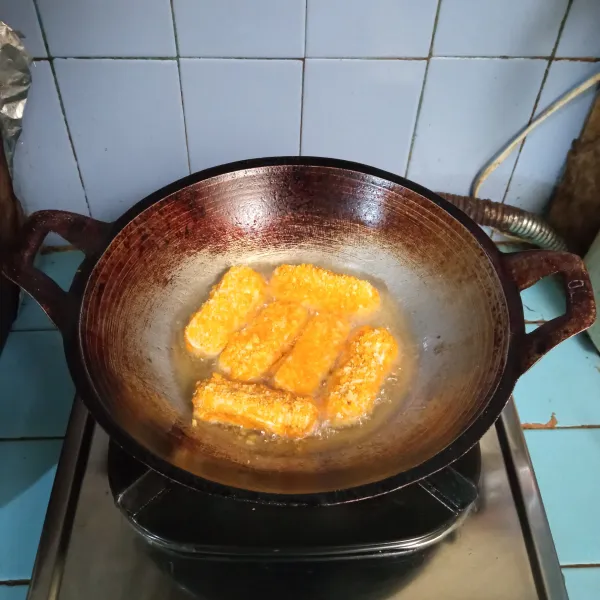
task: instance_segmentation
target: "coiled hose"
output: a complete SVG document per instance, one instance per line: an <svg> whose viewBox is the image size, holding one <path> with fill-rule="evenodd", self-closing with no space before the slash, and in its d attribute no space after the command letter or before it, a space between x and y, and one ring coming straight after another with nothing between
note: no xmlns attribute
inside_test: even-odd
<svg viewBox="0 0 600 600"><path fill-rule="evenodd" d="M502 232L516 237L545 249L562 251L567 250L566 243L542 217L515 207L490 200L441 192L437 194L464 212L479 225L492 227Z"/></svg>
<svg viewBox="0 0 600 600"><path fill-rule="evenodd" d="M539 114L493 157L479 173L473 182L470 196L464 196L442 193L438 194L459 208L479 224L483 226L489 226L546 249L559 250L566 250L567 246L562 238L541 217L518 208L492 201L479 199L478 195L483 183L496 168L511 154L514 149L522 143L531 132L552 115L573 100L600 82L600 73L596 73L578 85L565 93Z"/></svg>

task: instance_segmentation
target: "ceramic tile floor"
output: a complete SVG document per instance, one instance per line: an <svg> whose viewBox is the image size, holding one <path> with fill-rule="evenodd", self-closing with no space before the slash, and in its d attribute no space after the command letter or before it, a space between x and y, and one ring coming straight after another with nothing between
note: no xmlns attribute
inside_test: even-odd
<svg viewBox="0 0 600 600"><path fill-rule="evenodd" d="M524 424L546 424L555 414L555 428L526 430L526 437L565 577L571 600L591 600L597 598L600 587L600 521L596 502L600 492L600 356L583 334L554 350L521 379L515 391L517 406ZM26 298L0 361L0 514L0 600L20 600L25 598L37 546L74 391L64 361L60 336L36 304ZM564 305L559 284L547 278L522 294L529 328L560 313ZM82 257L78 252L63 252L40 257L40 267L66 287Z"/></svg>

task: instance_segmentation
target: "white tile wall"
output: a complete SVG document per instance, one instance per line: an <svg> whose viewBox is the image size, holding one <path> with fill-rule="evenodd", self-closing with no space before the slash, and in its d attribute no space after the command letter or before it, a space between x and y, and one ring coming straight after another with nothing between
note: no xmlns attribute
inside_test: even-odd
<svg viewBox="0 0 600 600"><path fill-rule="evenodd" d="M89 214L83 189L61 109L54 79L49 63L45 61L35 61L32 66L32 84L25 114L23 132L19 140L14 158L14 186L16 195L22 202L27 213L47 208L63 209L85 214ZM59 241L59 237L53 236L48 243L55 243Z"/></svg>
<svg viewBox="0 0 600 600"><path fill-rule="evenodd" d="M305 0L174 0L174 10L180 55L186 57L220 57L299 58L304 56Z"/></svg>
<svg viewBox="0 0 600 600"><path fill-rule="evenodd" d="M438 0L344 0L307 0L307 57L426 57L429 51Z"/></svg>
<svg viewBox="0 0 600 600"><path fill-rule="evenodd" d="M0 19L8 24L14 29L20 32L24 37L24 42L27 49L31 56L35 58L47 56L40 27L36 13L35 5L33 0L0 0Z"/></svg>
<svg viewBox="0 0 600 600"><path fill-rule="evenodd" d="M560 24L567 8L569 0L442 0L434 47L434 55L445 56L549 56L555 44Z"/></svg>
<svg viewBox="0 0 600 600"><path fill-rule="evenodd" d="M506 203L539 213L544 209L563 170L567 153L574 139L578 137L595 95L595 88L590 90L553 115L527 137L506 196ZM560 61L552 64L541 95L537 113L545 109L560 96L592 75L598 72L598 65L593 63L566 61Z"/></svg>
<svg viewBox="0 0 600 600"><path fill-rule="evenodd" d="M409 178L431 189L461 194L468 194L471 181L488 160L527 123L531 115L546 66L546 60L522 59L509 60L499 59L482 59L474 60L438 58L432 60L429 68L421 111L416 130L416 137L408 174ZM516 156L512 155L486 181L481 192L483 196L498 201L502 200Z"/></svg>
<svg viewBox="0 0 600 600"><path fill-rule="evenodd" d="M63 59L55 61L56 74L85 187L92 216L106 220L113 220L137 201L159 188L189 173L178 70L176 61L140 60L91 60Z"/></svg>
<svg viewBox="0 0 600 600"><path fill-rule="evenodd" d="M51 55L58 57L169 57L176 54L174 34L169 0L37 0Z"/></svg>
<svg viewBox="0 0 600 600"><path fill-rule="evenodd" d="M263 156L286 155L295 155L299 152L302 85L302 62L298 60L251 60L181 59L182 88L188 134L191 169L195 171L231 161Z"/></svg>
<svg viewBox="0 0 600 600"><path fill-rule="evenodd" d="M425 69L425 61L339 60L310 59L306 61L305 72L302 135L302 154L339 158L362 162L400 174L405 170Z"/></svg>
<svg viewBox="0 0 600 600"><path fill-rule="evenodd" d="M326 155L367 162L410 177L435 189L466 193L476 172L529 121L539 96L538 112L568 87L600 68L600 0L305 0L0 0L0 17L24 32L30 53L44 59L46 37L51 61L37 61L22 140L15 161L15 186L28 211L44 208L68 208L110 220L152 191L192 170L251 156L299 153ZM535 210L542 210L560 173L568 144L580 129L592 98L592 91L545 124L491 176L482 194ZM51 63L60 85L58 97Z"/></svg>
<svg viewBox="0 0 600 600"><path fill-rule="evenodd" d="M557 57L600 57L600 2L596 0L573 0L573 4L566 22L565 27L558 46Z"/></svg>

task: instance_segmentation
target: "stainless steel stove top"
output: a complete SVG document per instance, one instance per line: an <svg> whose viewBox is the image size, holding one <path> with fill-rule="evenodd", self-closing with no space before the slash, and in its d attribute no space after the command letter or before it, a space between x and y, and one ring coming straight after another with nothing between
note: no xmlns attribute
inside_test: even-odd
<svg viewBox="0 0 600 600"><path fill-rule="evenodd" d="M495 599L499 600L568 599L551 535L515 409L511 400L496 427L489 431L482 440L482 473L478 506L451 535L444 539L422 569L400 588L385 596L397 600L408 598L414 600L435 598L469 600ZM192 597L177 586L169 575L157 567L148 554L147 547L115 506L110 492L106 470L108 439L105 433L94 423L81 403L76 401L69 426L43 531L28 600L126 600L183 600Z"/></svg>

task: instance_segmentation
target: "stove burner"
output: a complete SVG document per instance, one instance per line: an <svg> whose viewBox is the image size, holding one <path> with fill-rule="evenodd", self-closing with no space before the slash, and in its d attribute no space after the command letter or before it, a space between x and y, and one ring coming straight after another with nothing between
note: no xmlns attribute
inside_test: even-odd
<svg viewBox="0 0 600 600"><path fill-rule="evenodd" d="M315 507L294 507L252 503L199 492L175 483L150 470L111 441L108 456L108 473L110 486L117 505L136 530L153 545L179 553L235 557L291 559L344 556L362 556L413 552L438 542L455 528L468 513L472 504L455 498L436 499L435 483L444 473L433 477L429 486L416 484L371 499L331 506ZM481 454L478 445L454 464L454 470L476 486L480 476Z"/></svg>
<svg viewBox="0 0 600 600"><path fill-rule="evenodd" d="M374 498L331 506L286 506L254 503L202 493L179 485L148 469L111 442L108 455L108 476L115 503L144 541L146 550L157 566L171 577L178 586L193 596L207 600L236 600L242 597L295 600L328 600L341 597L351 600L390 600L419 573L436 550L435 544L452 533L468 514L476 498L481 466L481 451L477 446L449 469L433 476L427 483L416 484Z"/></svg>
<svg viewBox="0 0 600 600"><path fill-rule="evenodd" d="M113 446L110 451L110 482L109 486L109 436L92 422L79 400L75 405L57 475L30 591L31 600L105 600L109 598L135 598L141 600L190 600L190 595L211 600L237 600L244 598L299 600L427 600L434 598L478 599L492 596L505 600L542 598L564 599L568 598L514 405L510 401L498 424L483 436L480 448L456 465L464 475L476 479L482 457L476 508L462 523L432 498L407 489L363 504L376 508L387 501L399 510L386 509L390 529L364 530L378 519L364 508L334 506L322 509L336 521L334 529L321 521L322 533L300 532L320 553L296 555L291 552L300 543L273 530L275 525L262 516L262 507L249 505L255 518L236 532L226 522L221 533L213 519L225 520L217 511L221 508L233 513L230 502L197 498L199 504L176 520L190 522L189 531L175 531L163 516L156 524L157 507L178 492ZM414 534L420 531L413 518L423 525L420 533L427 533L427 524L439 527L455 518L451 533L439 543L410 551L401 538L410 528ZM390 542L382 552L361 552L360 542ZM422 511L407 505L407 492L423 499ZM302 518L303 509L297 507L288 513L289 519ZM264 547L272 538L282 542L278 548ZM248 531L262 535L252 543L248 538ZM187 551L179 542L189 542L193 551ZM259 555L252 555L251 548L261 545ZM216 554L215 547L225 547L225 554ZM337 514L349 516L344 525ZM456 494L456 504L462 504L461 494ZM433 503L435 513L424 510ZM209 551L193 552L202 546ZM336 553L330 545L339 545Z"/></svg>

